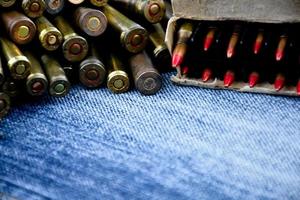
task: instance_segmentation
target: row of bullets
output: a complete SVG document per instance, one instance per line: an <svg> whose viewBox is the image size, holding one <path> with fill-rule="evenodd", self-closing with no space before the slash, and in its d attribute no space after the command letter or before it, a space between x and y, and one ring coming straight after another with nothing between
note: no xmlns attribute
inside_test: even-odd
<svg viewBox="0 0 300 200"><path fill-rule="evenodd" d="M8 111L12 103L25 99L42 96L46 93L55 97L61 97L67 95L72 83L79 82L88 88L98 88L106 83L108 89L115 93L122 93L128 91L133 84L140 93L146 95L154 95L162 88L162 79L160 72L171 66L171 56L164 42L166 24L172 13L170 2L161 0L104 0L78 1L70 0L65 2L61 0L24 0L20 2L5 0L0 0L0 15L2 31L0 33L0 120Z"/></svg>
<svg viewBox="0 0 300 200"><path fill-rule="evenodd" d="M263 83L273 84L274 88L274 92L279 92L285 87L292 87L296 86L296 91L300 96L300 55L299 24L273 24L249 23L232 21L226 22L218 22L204 21L200 22L186 21L182 21L177 32L177 41L174 46L172 62L172 66L177 68L180 76L184 78L189 78L198 79L204 84L209 84L216 79L223 81L223 87L230 88L235 82L248 83L249 87L253 89Z"/></svg>

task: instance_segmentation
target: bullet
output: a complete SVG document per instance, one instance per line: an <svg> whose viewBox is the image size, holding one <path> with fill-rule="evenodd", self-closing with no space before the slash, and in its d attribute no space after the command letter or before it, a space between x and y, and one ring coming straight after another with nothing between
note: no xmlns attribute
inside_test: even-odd
<svg viewBox="0 0 300 200"><path fill-rule="evenodd" d="M31 42L35 35L36 31L36 27L34 23L26 16L16 11L10 11L8 12L3 12L1 15L4 27L6 30L8 34L13 41L18 44L26 44L30 42Z"/></svg>
<svg viewBox="0 0 300 200"><path fill-rule="evenodd" d="M38 18L37 18L35 22L37 27L38 37L39 35L39 40L43 48L44 48L49 51L53 51L59 48L63 41L63 37L61 33L48 19L43 16Z"/></svg>
<svg viewBox="0 0 300 200"><path fill-rule="evenodd" d="M280 61L284 58L285 54L285 50L287 45L288 40L288 36L284 34L282 36L281 34L279 41L276 51L275 55L276 59L276 61Z"/></svg>
<svg viewBox="0 0 300 200"><path fill-rule="evenodd" d="M231 58L235 55L236 49L236 47L239 41L240 33L241 30L240 26L235 26L234 29L233 33L230 39L227 50L227 58Z"/></svg>
<svg viewBox="0 0 300 200"><path fill-rule="evenodd" d="M205 68L202 73L202 80L203 82L207 82L212 78L213 72L211 68Z"/></svg>
<svg viewBox="0 0 300 200"><path fill-rule="evenodd" d="M42 16L46 8L46 5L44 0L23 0L22 3L22 7L24 12L28 17L32 18L36 18Z"/></svg>
<svg viewBox="0 0 300 200"><path fill-rule="evenodd" d="M46 10L49 14L54 15L58 14L59 13L63 10L65 4L65 0L45 0L46 6Z"/></svg>
<svg viewBox="0 0 300 200"><path fill-rule="evenodd" d="M15 4L16 0L0 0L0 6L5 8L13 6Z"/></svg>
<svg viewBox="0 0 300 200"><path fill-rule="evenodd" d="M99 7L103 7L103 6L107 5L108 0L90 0L90 3L95 6Z"/></svg>
<svg viewBox="0 0 300 200"><path fill-rule="evenodd" d="M111 2L110 2L112 5L124 10L132 12L137 15L141 17L151 23L159 23L163 18L165 14L166 7L164 1L162 0L111 0Z"/></svg>
<svg viewBox="0 0 300 200"><path fill-rule="evenodd" d="M188 76L189 71L189 67L185 65L186 66L182 67L182 76L183 78L187 78Z"/></svg>
<svg viewBox="0 0 300 200"><path fill-rule="evenodd" d="M67 95L70 89L70 83L64 71L59 63L52 57L47 55L43 55L41 58L44 68L47 78L49 82L49 93L51 96L60 97Z"/></svg>
<svg viewBox="0 0 300 200"><path fill-rule="evenodd" d="M3 38L0 38L0 41L2 49L3 54L7 62L7 65L9 69L11 76L15 79L25 79L28 75L30 71L31 65L28 59L26 58L15 44L7 39Z"/></svg>
<svg viewBox="0 0 300 200"><path fill-rule="evenodd" d="M30 94L32 96L40 96L44 94L47 90L48 85L48 81L45 75L41 65L39 61L33 56L33 54L27 51L23 54L27 57L31 64L31 67L29 76L27 78L26 83L26 87L28 94Z"/></svg>
<svg viewBox="0 0 300 200"><path fill-rule="evenodd" d="M81 83L87 87L91 88L95 88L100 86L101 85L102 85L106 78L106 68L103 63L103 62L98 53L94 45L91 48L91 55L86 59L80 63L79 72L79 78Z"/></svg>
<svg viewBox="0 0 300 200"><path fill-rule="evenodd" d="M165 33L162 26L158 23L159 24L154 24L152 25L152 29L149 29L149 40L151 44L151 51L152 53L157 66L157 67L166 69L167 68L171 65L171 55L168 49L164 40L165 38Z"/></svg>
<svg viewBox="0 0 300 200"><path fill-rule="evenodd" d="M2 119L8 112L10 108L10 99L8 95L2 92L0 92L0 119Z"/></svg>
<svg viewBox="0 0 300 200"><path fill-rule="evenodd" d="M172 66L174 67L178 67L183 63L187 50L187 41L189 40L193 33L193 24L187 22L182 25L181 26L177 34L178 34L178 39L174 51L173 49Z"/></svg>
<svg viewBox="0 0 300 200"><path fill-rule="evenodd" d="M4 70L3 72L2 60L0 56L0 87L2 85L5 79Z"/></svg>
<svg viewBox="0 0 300 200"><path fill-rule="evenodd" d="M148 33L143 27L129 19L111 6L107 5L108 6L104 6L104 13L106 16L110 25L112 26L114 30L120 34L120 42L123 47L128 51L132 53L137 53L145 49L147 43L148 37Z"/></svg>
<svg viewBox="0 0 300 200"><path fill-rule="evenodd" d="M235 73L233 71L229 70L228 70L225 75L224 78L224 87L229 87L234 83L235 79Z"/></svg>
<svg viewBox="0 0 300 200"><path fill-rule="evenodd" d="M89 47L87 41L82 37L77 34L70 25L63 17L59 16L54 19L54 21L56 26L62 34L64 39L64 41L62 45L64 57L69 61L72 62L82 61L86 56L88 52Z"/></svg>
<svg viewBox="0 0 300 200"><path fill-rule="evenodd" d="M214 41L217 29L216 27L210 27L208 32L205 38L204 43L204 51L208 51L212 45Z"/></svg>
<svg viewBox="0 0 300 200"><path fill-rule="evenodd" d="M108 89L115 93L123 93L128 91L130 84L129 76L128 75L125 69L126 69L124 65L120 59L114 54L110 54L108 64L108 72L107 85Z"/></svg>
<svg viewBox="0 0 300 200"><path fill-rule="evenodd" d="M286 79L284 75L280 73L280 74L277 75L275 79L274 86L274 87L276 91L280 91L284 86L286 81Z"/></svg>
<svg viewBox="0 0 300 200"><path fill-rule="evenodd" d="M83 2L85 1L83 0L67 0L72 4L77 5L82 3Z"/></svg>
<svg viewBox="0 0 300 200"><path fill-rule="evenodd" d="M255 55L259 54L263 45L264 39L264 30L262 29L261 28L258 32L256 39L254 44L253 51Z"/></svg>
<svg viewBox="0 0 300 200"><path fill-rule="evenodd" d="M132 56L129 60L132 73L133 76L136 89L141 93L145 95L153 95L157 93L162 87L162 78L158 71L155 68L150 58L146 53L147 52L142 52L140 53Z"/></svg>
<svg viewBox="0 0 300 200"><path fill-rule="evenodd" d="M256 86L260 79L260 76L258 72L255 71L253 72L249 75L249 87L252 88Z"/></svg>
<svg viewBox="0 0 300 200"><path fill-rule="evenodd" d="M77 8L74 14L74 16L77 26L84 32L90 36L92 36L94 37L102 35L105 31L107 27L107 19L105 15L99 10L82 7L78 7L80 8Z"/></svg>

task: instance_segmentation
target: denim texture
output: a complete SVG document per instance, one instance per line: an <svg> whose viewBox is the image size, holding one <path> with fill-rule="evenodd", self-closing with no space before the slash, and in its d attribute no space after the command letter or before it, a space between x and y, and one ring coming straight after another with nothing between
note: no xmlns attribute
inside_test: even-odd
<svg viewBox="0 0 300 200"><path fill-rule="evenodd" d="M0 191L19 199L155 199L163 200L176 199L290 199L300 199L300 105L299 98L279 97L255 94L243 94L231 91L213 90L173 86L169 80L170 74L166 74L162 91L155 96L143 96L135 91L119 95L112 95L107 89L87 90L80 86L75 86L66 98L45 97L41 100L13 108L12 112L1 122L0 130L6 134L5 140L0 140Z"/></svg>

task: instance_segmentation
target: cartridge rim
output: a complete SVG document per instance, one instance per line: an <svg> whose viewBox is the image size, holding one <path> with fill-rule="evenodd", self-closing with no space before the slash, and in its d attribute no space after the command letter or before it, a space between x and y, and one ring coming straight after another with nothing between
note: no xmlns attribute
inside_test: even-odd
<svg viewBox="0 0 300 200"><path fill-rule="evenodd" d="M84 0L67 0L71 3L77 5L77 4L81 4Z"/></svg>
<svg viewBox="0 0 300 200"><path fill-rule="evenodd" d="M12 38L13 41L18 44L26 44L32 41L35 35L36 31L36 27L34 23L30 20L20 19L21 20L17 20L12 24L11 28L12 27L10 31Z"/></svg>
<svg viewBox="0 0 300 200"><path fill-rule="evenodd" d="M150 0L152 1L148 1L144 8L144 15L147 20L151 23L157 23L161 21L163 19L165 12L166 9L165 4L163 0Z"/></svg>
<svg viewBox="0 0 300 200"><path fill-rule="evenodd" d="M18 80L26 78L30 72L31 65L29 60L24 56L16 56L14 57L8 61L8 65L11 73L11 75L14 79L18 79Z"/></svg>
<svg viewBox="0 0 300 200"><path fill-rule="evenodd" d="M33 74L28 76L26 84L27 86L27 91L30 95L35 96L39 96L43 95L46 91L47 90L48 82L46 76L42 74Z"/></svg>
<svg viewBox="0 0 300 200"><path fill-rule="evenodd" d="M50 14L54 15L59 13L60 12L61 12L64 7L64 0L45 0L46 4L46 11Z"/></svg>
<svg viewBox="0 0 300 200"><path fill-rule="evenodd" d="M119 70L112 72L108 75L107 86L112 92L117 93L122 93L128 91L130 84L128 75L126 72Z"/></svg>
<svg viewBox="0 0 300 200"><path fill-rule="evenodd" d="M53 27L49 27L47 28L42 30L40 34L39 33L39 38L42 45L46 50L53 51L57 49L58 49L61 44L63 40L63 37L61 33L57 28Z"/></svg>
<svg viewBox="0 0 300 200"><path fill-rule="evenodd" d="M26 15L32 18L36 18L42 16L42 15L46 8L46 5L44 1L30 0L28 1L23 1L22 4L23 9Z"/></svg>
<svg viewBox="0 0 300 200"><path fill-rule="evenodd" d="M88 12L84 13L79 19L77 22L84 32L90 36L97 37L95 36L99 36L103 34L107 28L108 20L107 22L107 17L100 11L92 9L88 9Z"/></svg>
<svg viewBox="0 0 300 200"><path fill-rule="evenodd" d="M134 27L127 32L124 32L121 36L121 42L128 51L132 53L137 53L145 49L148 39L148 33L143 27L137 26L138 27Z"/></svg>
<svg viewBox="0 0 300 200"><path fill-rule="evenodd" d="M68 94L70 87L70 83L66 80L62 80L62 79L60 80L54 80L50 86L50 90L49 91L50 95L57 97L61 97L67 95L67 92Z"/></svg>
<svg viewBox="0 0 300 200"><path fill-rule="evenodd" d="M136 79L136 83L135 81L136 87L142 94L147 95L152 95L157 93L162 87L162 78L160 74L155 71L148 71L143 73L138 77Z"/></svg>
<svg viewBox="0 0 300 200"><path fill-rule="evenodd" d="M71 37L64 41L63 46L63 50L64 56L67 60L71 62L75 62L83 60L86 56L88 52L88 44L86 40L84 38L80 36L75 35Z"/></svg>
<svg viewBox="0 0 300 200"><path fill-rule="evenodd" d="M9 96L10 97L16 97L18 94L19 93L16 82L15 82L11 80L7 80L3 83L2 88L3 92Z"/></svg>
<svg viewBox="0 0 300 200"><path fill-rule="evenodd" d="M79 78L81 83L86 86L92 88L98 87L104 83L106 75L106 71L104 67L101 63L97 62L99 63L94 62L96 63L82 63L80 69Z"/></svg>
<svg viewBox="0 0 300 200"><path fill-rule="evenodd" d="M13 5L16 1L17 0L13 0L11 1L3 1L1 2L1 6L5 8L13 6Z"/></svg>
<svg viewBox="0 0 300 200"><path fill-rule="evenodd" d="M8 112L10 108L10 99L8 95L2 92L0 92L0 118L4 117Z"/></svg>

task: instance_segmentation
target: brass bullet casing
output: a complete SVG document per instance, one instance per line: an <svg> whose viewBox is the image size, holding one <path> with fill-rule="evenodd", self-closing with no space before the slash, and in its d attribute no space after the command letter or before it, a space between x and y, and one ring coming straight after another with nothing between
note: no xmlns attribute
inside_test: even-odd
<svg viewBox="0 0 300 200"><path fill-rule="evenodd" d="M1 15L4 27L6 30L8 34L13 41L18 44L26 44L32 41L35 35L36 31L36 27L32 20L30 19L26 16L16 11L10 11L8 12L3 12Z"/></svg>
<svg viewBox="0 0 300 200"><path fill-rule="evenodd" d="M54 15L58 14L59 13L63 10L65 4L65 0L45 0L46 6L46 10L49 14Z"/></svg>
<svg viewBox="0 0 300 200"><path fill-rule="evenodd" d="M140 16L150 23L156 23L160 22L163 18L165 14L166 9L165 2L162 0L112 0L111 3L113 6L117 6L121 8L124 8L124 10L128 10Z"/></svg>
<svg viewBox="0 0 300 200"><path fill-rule="evenodd" d="M31 63L31 68L30 73L26 80L26 87L28 94L30 94L32 96L40 96L44 94L47 90L48 85L48 81L40 63L33 55L33 54L27 51L23 54L27 57Z"/></svg>
<svg viewBox="0 0 300 200"><path fill-rule="evenodd" d="M140 92L145 95L153 95L157 93L162 87L162 78L158 71L155 69L150 58L146 53L147 52L141 52L141 53L134 55L130 58L130 65L136 89Z"/></svg>
<svg viewBox="0 0 300 200"><path fill-rule="evenodd" d="M36 18L42 16L46 8L46 5L44 0L23 0L22 3L22 7L24 12L28 17L32 18Z"/></svg>
<svg viewBox="0 0 300 200"><path fill-rule="evenodd" d="M75 4L76 5L80 4L84 2L84 0L68 0L71 4Z"/></svg>
<svg viewBox="0 0 300 200"><path fill-rule="evenodd" d="M3 92L0 91L0 119L2 119L8 112L10 108L10 99L8 95Z"/></svg>
<svg viewBox="0 0 300 200"><path fill-rule="evenodd" d="M5 7L5 8L13 6L15 4L16 0L0 0L0 5L1 7Z"/></svg>
<svg viewBox="0 0 300 200"><path fill-rule="evenodd" d="M105 15L100 11L99 10L82 7L78 7L80 8L77 8L74 14L75 18L75 21L78 27L84 32L90 36L97 37L95 36L99 36L104 33L107 28L107 19Z"/></svg>
<svg viewBox="0 0 300 200"><path fill-rule="evenodd" d="M80 63L79 70L79 79L81 83L87 87L91 88L95 88L101 86L105 80L107 72L106 73L106 68L95 47L96 46L92 46L91 49L91 55L86 59Z"/></svg>
<svg viewBox="0 0 300 200"><path fill-rule="evenodd" d="M73 29L70 25L63 17L59 16L54 19L54 22L57 27L61 32L63 36L64 40L62 47L64 56L68 61L73 62L81 61L86 57L89 48L86 39L80 36L76 33L75 33Z"/></svg>
<svg viewBox="0 0 300 200"><path fill-rule="evenodd" d="M90 3L95 6L100 7L107 5L108 0L90 0Z"/></svg>
<svg viewBox="0 0 300 200"><path fill-rule="evenodd" d="M0 87L2 85L5 79L4 70L3 72L2 60L0 56Z"/></svg>
<svg viewBox="0 0 300 200"><path fill-rule="evenodd" d="M63 41L63 37L61 32L46 18L42 16L42 17L37 18L35 22L36 24L40 42L43 47L44 48L49 51L53 51L59 48Z"/></svg>
<svg viewBox="0 0 300 200"><path fill-rule="evenodd" d="M70 83L64 71L58 61L56 60L52 57L47 55L43 55L41 58L44 68L47 77L49 82L49 93L51 96L60 97L67 95L70 89Z"/></svg>
<svg viewBox="0 0 300 200"><path fill-rule="evenodd" d="M30 71L31 65L31 64L27 58L26 58L15 44L7 39L3 38L0 38L1 48L4 56L7 62L7 65L11 74L12 78L17 79L25 79L28 75Z"/></svg>
<svg viewBox="0 0 300 200"><path fill-rule="evenodd" d="M165 33L162 26L158 23L159 24L153 24L152 27L149 32L149 39L151 44L153 55L157 63L167 64L171 65L171 55L164 40L165 38Z"/></svg>
<svg viewBox="0 0 300 200"><path fill-rule="evenodd" d="M107 86L112 92L117 93L123 93L127 91L128 91L130 84L129 76L128 75L123 64L119 58L114 54L112 54L109 56L108 67L108 71Z"/></svg>
<svg viewBox="0 0 300 200"><path fill-rule="evenodd" d="M114 30L120 34L120 42L123 47L128 51L132 53L137 53L145 49L148 39L148 33L145 28L144 28L138 24L129 19L111 6L107 5L108 6L104 6L104 13L106 16L110 25L112 26Z"/></svg>

